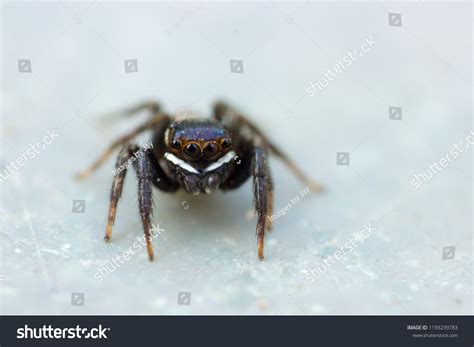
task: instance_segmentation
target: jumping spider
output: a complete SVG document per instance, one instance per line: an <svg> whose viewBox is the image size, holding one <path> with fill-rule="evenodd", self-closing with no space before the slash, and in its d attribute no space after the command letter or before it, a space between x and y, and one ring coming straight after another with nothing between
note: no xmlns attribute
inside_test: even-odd
<svg viewBox="0 0 474 347"><path fill-rule="evenodd" d="M151 118L129 133L114 141L91 166L77 175L78 179L84 179L97 169L118 147L122 146L115 167L125 169L114 176L111 193L105 240L110 242L118 202L121 196L126 171L126 162L133 157L133 165L137 173L139 208L144 231L149 259L154 259L150 230L151 226L150 217L153 211L152 190L153 185L162 191L172 193L183 187L186 192L194 194L204 193L211 194L215 189L230 190L239 187L252 175L254 204L258 219L256 229L258 244L258 258L264 259L264 232L272 227L270 218L273 208L273 185L267 162L268 153L272 153L281 159L294 174L314 191L321 191L321 186L311 180L274 144L249 120L234 109L222 102L216 103L213 109L213 117L209 119L192 118L179 120L161 111L159 104L150 101L119 112L124 115L131 115L147 109L151 114ZM129 142L145 130L153 130L152 147L145 149ZM134 155L141 150L140 155Z"/></svg>

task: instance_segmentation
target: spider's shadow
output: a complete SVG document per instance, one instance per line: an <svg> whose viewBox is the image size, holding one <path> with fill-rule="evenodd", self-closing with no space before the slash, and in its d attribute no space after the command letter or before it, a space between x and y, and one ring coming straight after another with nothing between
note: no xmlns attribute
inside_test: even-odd
<svg viewBox="0 0 474 347"><path fill-rule="evenodd" d="M248 211L252 209L252 197L250 193L246 193L244 187L243 191L221 192L216 192L209 196L203 195L194 196L183 192L179 192L166 199L168 201L173 200L176 207L171 210L175 213L171 215L162 215L161 220L165 221L169 218L171 218L184 227L179 229L181 234L195 233L190 226L193 226L197 228L213 234L223 234L224 229L229 229L236 230L235 225L241 225L242 229L247 228L250 221L246 218Z"/></svg>

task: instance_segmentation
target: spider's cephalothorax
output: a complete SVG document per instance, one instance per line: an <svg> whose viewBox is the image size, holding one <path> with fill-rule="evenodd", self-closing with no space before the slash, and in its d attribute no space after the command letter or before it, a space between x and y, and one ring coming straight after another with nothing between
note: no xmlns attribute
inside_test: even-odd
<svg viewBox="0 0 474 347"><path fill-rule="evenodd" d="M118 202L121 195L128 162L132 159L138 179L139 210L143 225L149 258L153 260L153 251L151 241L152 185L165 192L174 192L181 188L189 193L196 194L203 193L210 194L217 189L226 190L235 189L245 182L249 177L253 177L253 186L254 206L257 213L257 224L256 231L258 242L258 257L263 260L263 250L265 230L270 230L273 205L273 184L266 159L269 152L277 156L303 181L314 191L322 188L303 174L301 170L252 123L245 117L221 101L215 105L212 119L198 119L194 118L177 120L161 111L158 103L144 103L120 113L131 114L147 109L152 113L152 117L133 131L113 142L91 166L79 174L79 178L84 178L94 171L108 158L115 148L122 146L116 164L117 169L113 181L105 240L110 241ZM145 130L153 130L153 148L141 148L130 141Z"/></svg>
<svg viewBox="0 0 474 347"><path fill-rule="evenodd" d="M165 132L163 141L165 149L163 156L168 166L169 172L173 172L179 184L188 192L194 194L204 193L210 194L220 186L221 182L225 182L234 167L235 159L237 155L233 148L232 138L229 132L223 125L216 121L194 119L172 122Z"/></svg>

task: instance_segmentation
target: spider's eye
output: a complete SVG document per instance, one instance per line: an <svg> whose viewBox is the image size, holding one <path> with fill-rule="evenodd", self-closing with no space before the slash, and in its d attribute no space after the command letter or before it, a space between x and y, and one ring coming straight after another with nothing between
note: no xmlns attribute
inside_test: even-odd
<svg viewBox="0 0 474 347"><path fill-rule="evenodd" d="M231 140L228 138L224 138L221 142L221 146L224 148L228 148L231 144Z"/></svg>
<svg viewBox="0 0 474 347"><path fill-rule="evenodd" d="M217 144L212 142L208 142L203 149L203 153L205 158L207 159L211 159L219 152L219 148Z"/></svg>
<svg viewBox="0 0 474 347"><path fill-rule="evenodd" d="M181 141L177 140L173 140L171 144L171 147L175 149L180 149L181 147Z"/></svg>
<svg viewBox="0 0 474 347"><path fill-rule="evenodd" d="M193 143L189 143L185 148L184 150L184 154L190 159L196 159L200 157L201 153L200 148L197 144Z"/></svg>

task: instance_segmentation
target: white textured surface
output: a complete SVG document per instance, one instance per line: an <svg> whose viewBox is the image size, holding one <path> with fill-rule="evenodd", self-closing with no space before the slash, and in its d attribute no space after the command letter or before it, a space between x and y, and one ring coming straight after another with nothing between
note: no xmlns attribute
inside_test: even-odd
<svg viewBox="0 0 474 347"><path fill-rule="evenodd" d="M227 5L113 4L92 2L80 4L11 4L3 6L1 169L54 128L60 137L1 184L0 228L0 313L14 314L472 314L472 149L467 149L417 191L411 183L414 174L422 172L468 135L471 128L471 9L469 5L385 4L255 4ZM155 219L164 230L154 241L156 262L148 263L144 249L99 283L94 277L97 269L129 248L142 234L136 203L135 174L130 172L119 208L112 243L106 246L103 239L114 158L85 184L72 181L73 173L90 163L101 148L138 122L138 118L108 127L98 125L99 114L149 98L160 100L169 111L185 107L207 115L211 101L222 96L246 112L310 174L326 185L326 194L304 196L275 222L275 229L267 238L265 262L256 261L255 219L246 218L251 204L251 183L232 193L198 197L155 192ZM369 223L376 227L374 234L312 284L307 281L304 270L315 267ZM305 89L346 54L373 35L376 45L339 75L318 95L310 98ZM275 208L284 208L303 187L276 159L271 162L276 189ZM402 12L403 27L388 27L388 12ZM244 59L244 74L229 73L229 59ZM403 106L403 121L388 120L388 106ZM33 73L17 73L17 59L31 59ZM336 152L351 152L350 166L336 166ZM138 59L138 73L124 73L124 59ZM86 213L71 213L73 199L86 199ZM192 292L191 306L177 305L178 292ZM71 292L85 293L85 306L71 306ZM455 259L442 261L442 247L455 245Z"/></svg>

